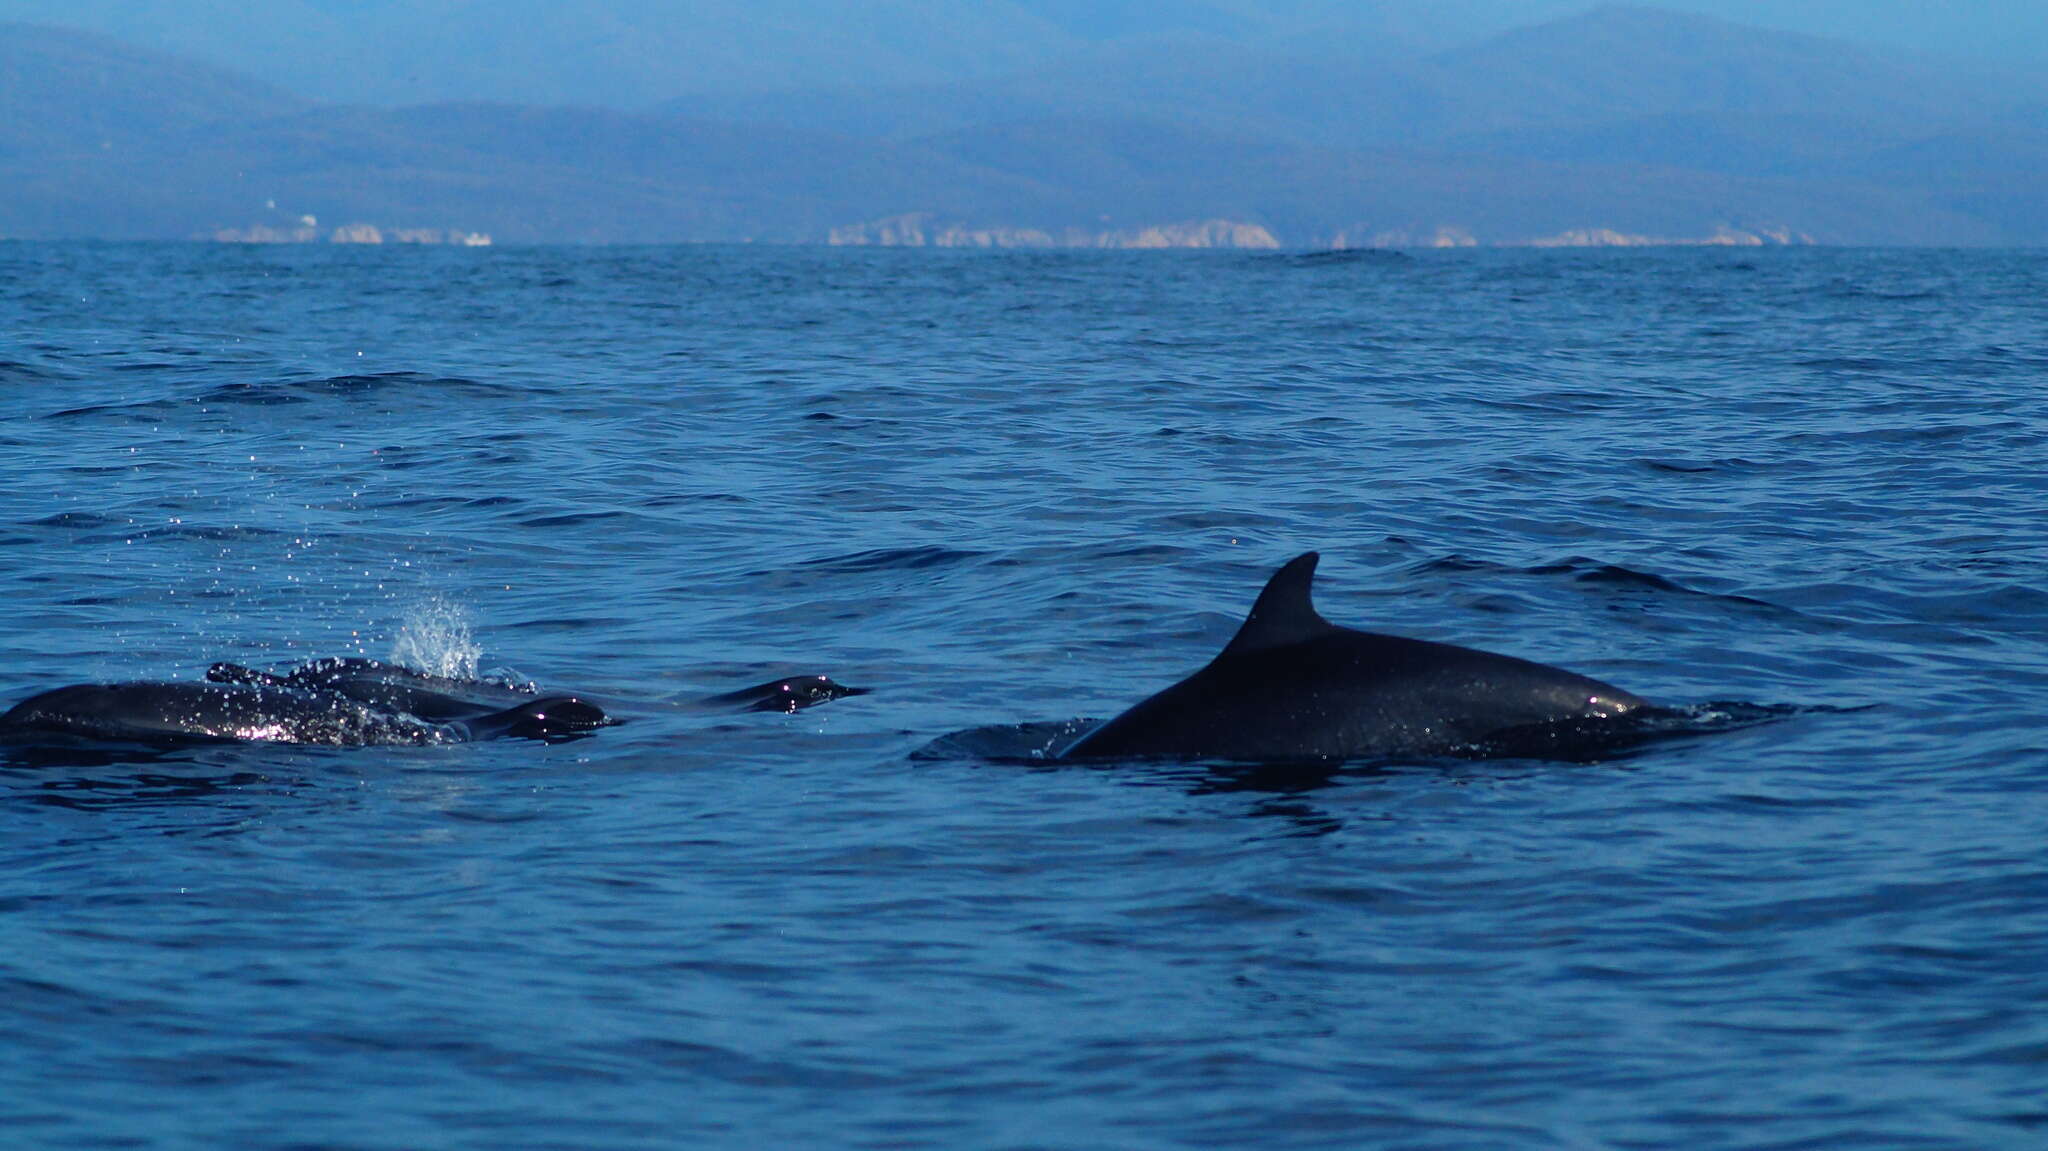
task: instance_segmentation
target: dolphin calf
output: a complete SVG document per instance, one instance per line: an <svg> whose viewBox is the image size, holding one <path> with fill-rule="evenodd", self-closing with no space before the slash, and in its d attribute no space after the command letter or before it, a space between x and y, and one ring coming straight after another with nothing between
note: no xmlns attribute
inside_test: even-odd
<svg viewBox="0 0 2048 1151"><path fill-rule="evenodd" d="M1206 667L1087 732L1057 754L1060 759L1220 759L1242 761L1327 760L1405 754L1447 756L1485 748L1490 737L1560 722L1596 723L1649 706L1641 698L1611 685L1544 664L1452 645L1358 631L1325 621L1311 603L1311 585L1319 554L1310 551L1289 561L1272 576L1233 639Z"/></svg>
<svg viewBox="0 0 2048 1151"><path fill-rule="evenodd" d="M750 687L705 697L702 702L709 705L730 706L740 710L794 712L836 699L868 693L870 689L840 684L823 674L805 674L770 681Z"/></svg>

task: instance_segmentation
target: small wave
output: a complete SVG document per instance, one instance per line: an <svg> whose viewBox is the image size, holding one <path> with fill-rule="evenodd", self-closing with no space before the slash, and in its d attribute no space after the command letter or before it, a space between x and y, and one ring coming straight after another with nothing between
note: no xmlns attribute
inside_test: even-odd
<svg viewBox="0 0 2048 1151"><path fill-rule="evenodd" d="M198 760L199 745L176 747L110 743L53 736L39 742L0 746L0 780L4 780L10 768L18 768L33 780L0 794L12 801L84 811L162 806L175 808L193 800L231 800L271 781L267 775L245 770L216 769L209 775L206 764ZM50 779L53 771L92 771L94 775L66 774Z"/></svg>
<svg viewBox="0 0 2048 1151"><path fill-rule="evenodd" d="M1726 472L1755 472L1760 466L1754 461L1739 457L1731 457L1702 460L1695 460L1667 457L1661 458L1643 457L1634 461L1637 465L1652 471L1679 474L1706 474Z"/></svg>
<svg viewBox="0 0 2048 1151"><path fill-rule="evenodd" d="M469 501L457 496L433 495L408 495L399 498L367 501L362 505L367 509L380 511L405 510L427 512L441 511L466 506Z"/></svg>
<svg viewBox="0 0 2048 1151"><path fill-rule="evenodd" d="M640 507L647 508L687 507L694 504L705 503L750 504L760 502L754 497L732 492L714 491L670 494L652 497L640 501Z"/></svg>
<svg viewBox="0 0 2048 1151"><path fill-rule="evenodd" d="M1706 595L1653 572L1641 571L1614 564L1602 563L1580 557L1574 557L1561 563L1534 566L1524 570L1538 575L1571 574L1576 582L1636 588L1695 595Z"/></svg>
<svg viewBox="0 0 2048 1151"><path fill-rule="evenodd" d="M932 546L875 549L804 561L803 566L846 572L857 572L891 570L913 570L960 563L981 557L981 552Z"/></svg>
<svg viewBox="0 0 2048 1151"><path fill-rule="evenodd" d="M570 632L594 629L619 629L631 627L644 622L636 618L611 616L552 616L518 621L502 625L513 630L556 632Z"/></svg>
<svg viewBox="0 0 2048 1151"><path fill-rule="evenodd" d="M1815 358L1795 361L1794 367L1834 371L1877 372L1895 369L1900 365L1885 360L1865 357L1844 356Z"/></svg>
<svg viewBox="0 0 2048 1151"><path fill-rule="evenodd" d="M106 527L122 521L118 521L112 517L90 512L61 512L25 522L23 526L85 529Z"/></svg>
<svg viewBox="0 0 2048 1151"><path fill-rule="evenodd" d="M427 391L457 391L504 395L514 394L517 389L461 377L446 377L406 371L372 374L346 374L320 378L284 381L240 382L218 385L197 397L202 402L263 406L305 403L324 398L356 398L393 392L412 394Z"/></svg>
<svg viewBox="0 0 2048 1151"><path fill-rule="evenodd" d="M1789 615L1800 614L1793 609L1758 598L1741 594L1708 591L1688 586L1658 574L1576 557L1559 565L1545 565L1530 569L1534 574L1552 574L1570 572L1575 582L1627 589L1649 590L1768 610Z"/></svg>
<svg viewBox="0 0 2048 1151"><path fill-rule="evenodd" d="M936 738L911 753L912 760L977 759L998 762L1044 762L1052 759L1081 735L1102 721L1094 718L1077 718L1063 721L1045 721L975 727Z"/></svg>
<svg viewBox="0 0 2048 1151"><path fill-rule="evenodd" d="M2015 581L2003 581L1964 590L1920 591L1836 582L1799 585L1774 592L1796 602L1811 605L1817 614L1828 616L1848 615L1937 628L1969 628L1989 626L2000 632L2009 632L2017 621L2048 618L2048 589Z"/></svg>
<svg viewBox="0 0 2048 1151"><path fill-rule="evenodd" d="M88 544L166 539L183 539L213 542L227 542L257 540L280 536L288 533L275 529L237 524L232 525L171 523L148 527L134 527L124 531L103 532L79 538L79 543Z"/></svg>
<svg viewBox="0 0 2048 1151"><path fill-rule="evenodd" d="M1944 442L2002 432L2026 434L2032 430L2027 423L2016 419L1993 422L1954 422L1894 424L1862 427L1851 430L1836 430L1801 432L1781 436L1779 443L1790 445L1818 444L1826 449L1837 449L1846 444L1910 444L1926 442Z"/></svg>
<svg viewBox="0 0 2048 1151"><path fill-rule="evenodd" d="M1577 556L1553 563L1525 566L1508 565L1453 553L1420 561L1410 566L1409 570L1418 573L1453 572L1481 572L1546 576L1568 575L1574 582L1623 590L1648 591L1692 597L1793 615L1801 614L1794 609L1748 595L1701 590L1656 573Z"/></svg>
<svg viewBox="0 0 2048 1151"><path fill-rule="evenodd" d="M750 1090L858 1091L897 1086L899 1078L857 1067L760 1057L732 1048L679 1040L660 1035L644 1035L583 1045L579 1054L637 1076L649 1067L702 1079L740 1085Z"/></svg>
<svg viewBox="0 0 2048 1151"><path fill-rule="evenodd" d="M1478 406L1520 412L1538 412L1554 414L1590 413L1628 407L1638 402L1635 398L1614 392L1567 390L1554 390L1511 399L1498 399L1483 395L1470 395L1466 401Z"/></svg>
<svg viewBox="0 0 2048 1151"><path fill-rule="evenodd" d="M1193 549L1174 544L1161 543L1129 544L1108 545L1090 549L1090 558L1099 562L1147 561L1153 566L1166 567L1190 555ZM1226 518L1217 526L1224 526L1233 522Z"/></svg>
<svg viewBox="0 0 2048 1151"><path fill-rule="evenodd" d="M1465 572L1526 572L1526 569L1456 553L1449 553L1444 555L1423 559L1409 565L1408 571L1419 574L1442 572L1454 573Z"/></svg>
<svg viewBox="0 0 2048 1151"><path fill-rule="evenodd" d="M551 528L564 527L624 518L628 513L618 510L550 514L521 519L517 521L518 526L532 528Z"/></svg>
<svg viewBox="0 0 2048 1151"><path fill-rule="evenodd" d="M63 378L55 373L26 362L11 360L0 360L0 384L43 382Z"/></svg>
<svg viewBox="0 0 2048 1151"><path fill-rule="evenodd" d="M1906 301L1916 301L1945 298L1947 292L1934 288L1886 288L1837 279L1823 288L1823 293L1827 298L1843 300L1856 300L1869 299L1895 302Z"/></svg>
<svg viewBox="0 0 2048 1151"><path fill-rule="evenodd" d="M410 395L438 392L475 392L494 397L519 394L515 388L458 377L440 377L411 372L395 372L372 375L344 375L315 379L283 381L241 381L215 384L191 396L158 395L147 399L82 405L46 413L45 419L73 419L112 415L155 421L176 416L191 405L280 406L302 404L325 399L360 399L389 392Z"/></svg>
<svg viewBox="0 0 2048 1151"><path fill-rule="evenodd" d="M1258 261L1288 266L1311 268L1368 264L1374 265L1412 263L1414 258L1408 253L1393 249L1367 248L1348 248L1317 251L1266 253L1255 257Z"/></svg>
<svg viewBox="0 0 2048 1151"><path fill-rule="evenodd" d="M43 418L54 420L70 420L102 415L143 416L155 421L176 410L177 405L166 399L149 400L121 403L95 404L63 409L47 413Z"/></svg>

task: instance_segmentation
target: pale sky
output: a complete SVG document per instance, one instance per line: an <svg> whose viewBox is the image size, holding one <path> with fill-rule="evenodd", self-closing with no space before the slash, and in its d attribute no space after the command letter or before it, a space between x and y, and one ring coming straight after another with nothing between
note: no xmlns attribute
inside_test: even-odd
<svg viewBox="0 0 2048 1151"><path fill-rule="evenodd" d="M336 102L385 104L470 99L639 106L684 95L940 81L1044 66L1092 46L1169 34L1359 54L1394 45L1428 48L1587 10L1587 0L581 0L264 0L0 0L0 18L80 28L250 73L298 95ZM2025 76L2028 62L2048 63L2048 0L1663 0L1654 6L1953 60L1976 61Z"/></svg>
<svg viewBox="0 0 2048 1151"><path fill-rule="evenodd" d="M2041 0L1878 0L1677 0L1657 6L1702 12L1735 21L1802 32L1855 39L1952 56L2001 58L2014 61L2048 55L2048 2Z"/></svg>

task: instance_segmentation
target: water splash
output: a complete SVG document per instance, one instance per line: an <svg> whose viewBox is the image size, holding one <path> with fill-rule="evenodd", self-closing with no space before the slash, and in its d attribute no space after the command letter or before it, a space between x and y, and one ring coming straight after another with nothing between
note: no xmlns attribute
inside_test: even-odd
<svg viewBox="0 0 2048 1151"><path fill-rule="evenodd" d="M443 677L462 679L477 679L481 648L474 635L467 606L437 595L408 610L393 642L389 658L391 662Z"/></svg>

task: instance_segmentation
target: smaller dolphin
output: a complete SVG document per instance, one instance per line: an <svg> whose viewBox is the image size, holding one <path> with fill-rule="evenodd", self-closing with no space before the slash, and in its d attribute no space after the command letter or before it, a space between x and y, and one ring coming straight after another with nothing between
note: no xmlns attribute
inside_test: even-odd
<svg viewBox="0 0 2048 1151"><path fill-rule="evenodd" d="M1328 623L1313 607L1310 587L1319 556L1309 551L1286 564L1273 575L1233 639L1206 667L1084 734L1057 755L1063 759L1220 759L1251 762L1339 759L1394 755L1450 755L1484 749L1490 738L1565 721L1597 723L1648 706L1629 692L1579 674L1516 658L1452 645L1358 631Z"/></svg>
<svg viewBox="0 0 2048 1151"><path fill-rule="evenodd" d="M710 705L729 706L751 711L777 711L789 713L844 697L867 694L871 689L842 685L823 674L807 674L773 680L750 687L704 697L702 702Z"/></svg>

